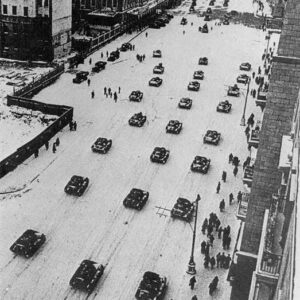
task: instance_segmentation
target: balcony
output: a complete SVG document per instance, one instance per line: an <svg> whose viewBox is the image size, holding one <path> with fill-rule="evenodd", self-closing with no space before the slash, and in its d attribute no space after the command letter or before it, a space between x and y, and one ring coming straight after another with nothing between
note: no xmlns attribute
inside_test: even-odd
<svg viewBox="0 0 300 300"><path fill-rule="evenodd" d="M256 101L256 106L260 106L262 110L264 109L266 105L268 89L258 89L258 91Z"/></svg>
<svg viewBox="0 0 300 300"><path fill-rule="evenodd" d="M243 184L245 184L249 187L253 186L252 185L254 170L254 166L246 166L245 170L244 171L243 180Z"/></svg>
<svg viewBox="0 0 300 300"><path fill-rule="evenodd" d="M237 212L236 215L237 219L242 220L240 221L245 221L247 213L249 198L250 198L250 194L248 193L242 193L242 199L238 204Z"/></svg>
<svg viewBox="0 0 300 300"><path fill-rule="evenodd" d="M280 153L279 163L278 167L280 171L281 170L286 173L290 170L292 162L292 158L293 152L292 153L293 145L293 139L290 137L292 136L284 135L282 137L282 141Z"/></svg>

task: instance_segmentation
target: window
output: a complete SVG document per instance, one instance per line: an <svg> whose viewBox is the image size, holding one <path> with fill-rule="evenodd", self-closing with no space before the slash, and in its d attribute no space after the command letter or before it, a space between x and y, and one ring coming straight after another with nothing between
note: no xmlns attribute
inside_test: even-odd
<svg viewBox="0 0 300 300"><path fill-rule="evenodd" d="M50 1L46 0L44 2L44 7L48 7L49 6L49 2Z"/></svg>
<svg viewBox="0 0 300 300"><path fill-rule="evenodd" d="M7 5L3 5L3 14L7 14Z"/></svg>
<svg viewBox="0 0 300 300"><path fill-rule="evenodd" d="M28 17L28 7L24 7L24 16L27 17Z"/></svg>
<svg viewBox="0 0 300 300"><path fill-rule="evenodd" d="M37 6L42 6L42 0L37 0Z"/></svg>
<svg viewBox="0 0 300 300"><path fill-rule="evenodd" d="M13 15L17 15L17 6L12 6L12 13Z"/></svg>

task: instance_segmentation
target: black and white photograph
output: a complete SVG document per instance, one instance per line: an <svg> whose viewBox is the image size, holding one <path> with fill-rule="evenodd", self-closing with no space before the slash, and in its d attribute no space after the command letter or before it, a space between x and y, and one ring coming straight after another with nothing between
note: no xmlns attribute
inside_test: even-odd
<svg viewBox="0 0 300 300"><path fill-rule="evenodd" d="M300 0L0 0L0 300L258 300L300 300L299 230L300 160Z"/></svg>

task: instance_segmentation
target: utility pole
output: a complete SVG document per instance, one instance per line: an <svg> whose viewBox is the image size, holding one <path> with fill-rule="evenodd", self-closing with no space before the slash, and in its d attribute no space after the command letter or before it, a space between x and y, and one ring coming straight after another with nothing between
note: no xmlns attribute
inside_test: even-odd
<svg viewBox="0 0 300 300"><path fill-rule="evenodd" d="M251 82L251 78L249 75L248 79L248 83L246 95L245 100L243 112L243 115L242 116L240 125L243 126L247 125L245 123L245 113L247 104L247 100L248 96L250 83Z"/></svg>
<svg viewBox="0 0 300 300"><path fill-rule="evenodd" d="M197 274L196 273L195 265L196 267L196 265L194 261L194 248L195 244L196 230L197 222L198 206L198 202L199 202L201 198L199 194L198 194L195 202L196 204L195 211L194 226L193 231L193 235L192 246L190 259L188 265L188 269L186 272L191 275Z"/></svg>

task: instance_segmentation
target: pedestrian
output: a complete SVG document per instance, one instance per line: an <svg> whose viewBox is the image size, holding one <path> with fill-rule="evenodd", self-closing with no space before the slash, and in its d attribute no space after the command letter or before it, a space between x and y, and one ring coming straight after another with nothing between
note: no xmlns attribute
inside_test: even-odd
<svg viewBox="0 0 300 300"><path fill-rule="evenodd" d="M36 151L34 153L34 157L37 158L39 154L39 150L37 148Z"/></svg>
<svg viewBox="0 0 300 300"><path fill-rule="evenodd" d="M223 267L226 269L229 269L231 258L229 253L226 258L225 256Z"/></svg>
<svg viewBox="0 0 300 300"><path fill-rule="evenodd" d="M148 32L145 33L146 39L148 36Z"/></svg>
<svg viewBox="0 0 300 300"><path fill-rule="evenodd" d="M217 268L221 267L220 266L221 257L221 253L219 252L216 256Z"/></svg>
<svg viewBox="0 0 300 300"><path fill-rule="evenodd" d="M193 22L191 22L191 26L193 26Z"/></svg>
<svg viewBox="0 0 300 300"><path fill-rule="evenodd" d="M209 295L212 295L215 290L216 290L218 283L218 277L217 275L209 285Z"/></svg>
<svg viewBox="0 0 300 300"><path fill-rule="evenodd" d="M220 267L223 268L224 267L225 259L226 257L224 251L220 257Z"/></svg>
<svg viewBox="0 0 300 300"><path fill-rule="evenodd" d="M221 223L219 219L217 218L216 222L215 223L216 228L215 228L217 232Z"/></svg>
<svg viewBox="0 0 300 300"><path fill-rule="evenodd" d="M47 141L46 140L45 145L46 150L48 150L49 146L49 141Z"/></svg>
<svg viewBox="0 0 300 300"><path fill-rule="evenodd" d="M233 172L234 176L236 177L238 172L238 168L239 167L235 166Z"/></svg>
<svg viewBox="0 0 300 300"><path fill-rule="evenodd" d="M253 89L253 98L256 98L256 89Z"/></svg>
<svg viewBox="0 0 300 300"><path fill-rule="evenodd" d="M210 223L207 227L207 236L211 235L211 234L213 230L213 227Z"/></svg>
<svg viewBox="0 0 300 300"><path fill-rule="evenodd" d="M185 30L183 30L183 36L185 34Z"/></svg>
<svg viewBox="0 0 300 300"><path fill-rule="evenodd" d="M245 130L245 135L246 133L247 140L249 140L250 131L250 127L248 125Z"/></svg>
<svg viewBox="0 0 300 300"><path fill-rule="evenodd" d="M231 153L230 152L229 159L229 164L232 163L233 158L233 154Z"/></svg>
<svg viewBox="0 0 300 300"><path fill-rule="evenodd" d="M107 58L109 54L107 50L106 53Z"/></svg>
<svg viewBox="0 0 300 300"><path fill-rule="evenodd" d="M132 45L132 49L134 52L135 48L135 45Z"/></svg>
<svg viewBox="0 0 300 300"><path fill-rule="evenodd" d="M253 80L255 77L255 72L253 70L252 75Z"/></svg>
<svg viewBox="0 0 300 300"><path fill-rule="evenodd" d="M220 185L221 185L219 181L216 189L216 193L219 194L220 189Z"/></svg>
<svg viewBox="0 0 300 300"><path fill-rule="evenodd" d="M216 261L214 257L212 256L210 260L211 269L213 269L216 263Z"/></svg>
<svg viewBox="0 0 300 300"><path fill-rule="evenodd" d="M118 90L119 95L121 91L121 87L119 85Z"/></svg>
<svg viewBox="0 0 300 300"><path fill-rule="evenodd" d="M107 89L108 88L104 87L104 92L105 96L107 93Z"/></svg>
<svg viewBox="0 0 300 300"><path fill-rule="evenodd" d="M108 94L112 93L111 92L111 88L108 88Z"/></svg>
<svg viewBox="0 0 300 300"><path fill-rule="evenodd" d="M201 253L204 254L205 254L206 242L204 241L202 241L201 246Z"/></svg>
<svg viewBox="0 0 300 300"><path fill-rule="evenodd" d="M89 63L91 66L92 60L92 58L89 59Z"/></svg>
<svg viewBox="0 0 300 300"><path fill-rule="evenodd" d="M144 61L146 56L145 55L144 53L142 57L143 61Z"/></svg>
<svg viewBox="0 0 300 300"><path fill-rule="evenodd" d="M74 131L78 130L77 129L77 122L75 120L73 124Z"/></svg>
<svg viewBox="0 0 300 300"><path fill-rule="evenodd" d="M93 100L95 95L94 91L94 89L91 93L91 97Z"/></svg>
<svg viewBox="0 0 300 300"><path fill-rule="evenodd" d="M90 87L90 82L91 82L89 77L87 80L88 87L89 85Z"/></svg>
<svg viewBox="0 0 300 300"><path fill-rule="evenodd" d="M56 151L56 146L54 142L53 145L52 150L54 154Z"/></svg>
<svg viewBox="0 0 300 300"><path fill-rule="evenodd" d="M69 123L69 128L71 132L73 129L73 122L71 120Z"/></svg>
<svg viewBox="0 0 300 300"><path fill-rule="evenodd" d="M194 286L196 282L195 276L194 276L190 279L189 284L190 288L191 286L191 290L195 289L194 288Z"/></svg>
<svg viewBox="0 0 300 300"><path fill-rule="evenodd" d="M222 177L223 182L226 182L227 174L227 173L228 172L224 171L223 170Z"/></svg>
<svg viewBox="0 0 300 300"><path fill-rule="evenodd" d="M60 141L58 136L55 143L57 147L60 145Z"/></svg>
<svg viewBox="0 0 300 300"><path fill-rule="evenodd" d="M261 73L261 67L259 65L258 70L258 75L262 74Z"/></svg>
<svg viewBox="0 0 300 300"><path fill-rule="evenodd" d="M210 245L213 247L214 237L212 234L209 236Z"/></svg>
<svg viewBox="0 0 300 300"><path fill-rule="evenodd" d="M195 295L190 299L193 300L198 300L197 296Z"/></svg>
<svg viewBox="0 0 300 300"><path fill-rule="evenodd" d="M101 58L103 58L103 52L101 52Z"/></svg>
<svg viewBox="0 0 300 300"><path fill-rule="evenodd" d="M222 227L221 225L218 229L218 239L221 239L221 235L223 231Z"/></svg>
<svg viewBox="0 0 300 300"><path fill-rule="evenodd" d="M117 103L117 99L118 97L116 92L114 92L114 99L115 103Z"/></svg>
<svg viewBox="0 0 300 300"><path fill-rule="evenodd" d="M208 243L206 243L205 252L206 257L209 256L209 250L210 244Z"/></svg>
<svg viewBox="0 0 300 300"><path fill-rule="evenodd" d="M231 238L229 235L227 238L226 244L226 248L228 251L231 243Z"/></svg>
<svg viewBox="0 0 300 300"><path fill-rule="evenodd" d="M238 203L240 203L242 199L242 193L243 192L239 191L237 197Z"/></svg>
<svg viewBox="0 0 300 300"><path fill-rule="evenodd" d="M220 212L223 212L225 208L225 203L224 199L222 199L219 205Z"/></svg>
<svg viewBox="0 0 300 300"><path fill-rule="evenodd" d="M229 204L231 205L234 198L233 194L231 192L229 195Z"/></svg>
<svg viewBox="0 0 300 300"><path fill-rule="evenodd" d="M234 157L232 162L234 166L238 166L240 161L238 157L236 156Z"/></svg>

